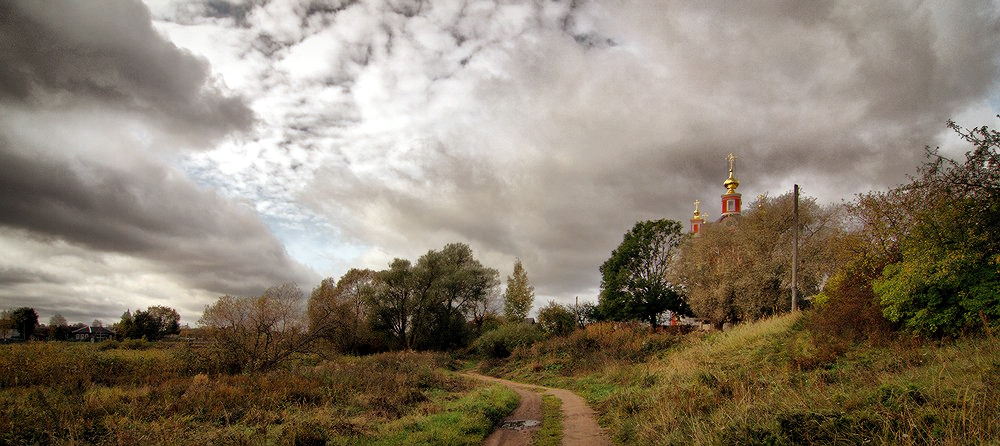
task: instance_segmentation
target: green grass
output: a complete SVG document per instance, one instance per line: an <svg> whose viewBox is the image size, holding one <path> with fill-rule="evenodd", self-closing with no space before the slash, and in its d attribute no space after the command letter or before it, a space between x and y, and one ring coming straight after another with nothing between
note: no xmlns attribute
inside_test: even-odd
<svg viewBox="0 0 1000 446"><path fill-rule="evenodd" d="M536 436L535 446L556 446L560 445L563 437L562 412L561 411L562 402L559 398L552 395L544 394L542 397L542 409L543 417L541 427Z"/></svg>
<svg viewBox="0 0 1000 446"><path fill-rule="evenodd" d="M831 358L816 342L822 334L805 329L799 313L743 325L726 332L689 335L674 342L663 342L660 350L613 361L602 361L599 367L576 367L566 374L566 351L554 347L573 344L564 339L521 351L507 361L488 363L488 371L518 380L572 389L584 396L600 415L600 421L615 441L624 444L928 444L1000 443L1000 344L993 338L969 338L948 342L920 344L908 339L876 344L855 343ZM603 342L601 333L590 333L596 350ZM642 344L640 333L632 345ZM587 357L577 347L576 354Z"/></svg>
<svg viewBox="0 0 1000 446"><path fill-rule="evenodd" d="M443 404L442 412L425 415L409 416L387 425L377 433L377 438L354 438L347 440L342 444L370 444L382 446L401 445L480 445L505 416L513 411L518 403L518 395L500 384L478 389L459 399Z"/></svg>

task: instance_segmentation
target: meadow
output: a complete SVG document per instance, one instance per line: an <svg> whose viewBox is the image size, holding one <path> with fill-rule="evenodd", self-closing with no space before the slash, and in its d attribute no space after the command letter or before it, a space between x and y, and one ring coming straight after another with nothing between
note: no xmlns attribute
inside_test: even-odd
<svg viewBox="0 0 1000 446"><path fill-rule="evenodd" d="M272 371L228 374L201 349L183 345L129 341L98 344L49 342L0 346L0 444L455 444L479 444L517 404L517 395L501 386L483 386L452 371L477 365L483 372L518 381L570 389L585 397L600 416L600 423L617 444L675 444L1000 444L1000 343L990 334L948 340L922 341L892 333L848 342L829 334L812 312L800 312L737 326L725 332L676 334L652 333L642 324L603 323L515 348L508 358L456 361L454 353L394 353L325 359L305 354ZM558 400L545 400L545 420L537 444L559 444Z"/></svg>
<svg viewBox="0 0 1000 446"><path fill-rule="evenodd" d="M453 362L443 353L390 353L361 357L341 357L328 361L306 355L279 369L258 373L228 374L216 369L196 348L133 341L97 344L52 342L0 346L0 444L296 444L480 444L502 417L517 407L517 395L501 386L484 386L448 371Z"/></svg>

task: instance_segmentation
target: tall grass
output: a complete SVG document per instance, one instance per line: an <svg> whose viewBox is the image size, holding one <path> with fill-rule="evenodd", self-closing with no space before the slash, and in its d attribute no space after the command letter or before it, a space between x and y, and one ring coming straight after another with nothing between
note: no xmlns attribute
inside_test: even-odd
<svg viewBox="0 0 1000 446"><path fill-rule="evenodd" d="M557 386L563 381L559 377L569 377L624 364L632 364L644 361L654 354L664 351L681 340L680 336L661 333L650 333L647 326L631 323L597 323L565 336L555 337L545 341L519 347L514 350L510 360L495 359L485 361L481 367L489 373L503 373L511 377ZM527 368L519 367L526 364Z"/></svg>
<svg viewBox="0 0 1000 446"><path fill-rule="evenodd" d="M464 421L452 431L437 431L442 438L460 431L467 442L481 441L496 421L516 406L516 397L508 390L476 390L476 384L447 371L449 357L439 354L391 353L362 358L344 358L334 361L301 360L298 365L265 373L229 375L197 361L200 356L184 348L132 350L65 343L34 343L0 347L0 444L78 443L91 444L273 444L373 443L399 432L385 429L401 419L411 419L399 429L419 433L424 425L421 417L450 415Z"/></svg>
<svg viewBox="0 0 1000 446"><path fill-rule="evenodd" d="M493 369L521 379L560 384L578 391L596 406L603 424L618 442L625 444L959 444L1000 442L1000 346L994 338L965 339L946 343L920 344L908 339L846 344L832 355L822 342L823 332L809 331L798 313L740 326L724 333L690 335L660 351L648 353L645 361L604 362L599 368L574 368L574 373L553 373L550 365L566 364L569 338L532 348L540 354L516 356ZM631 344L642 344L643 334L637 332Z"/></svg>

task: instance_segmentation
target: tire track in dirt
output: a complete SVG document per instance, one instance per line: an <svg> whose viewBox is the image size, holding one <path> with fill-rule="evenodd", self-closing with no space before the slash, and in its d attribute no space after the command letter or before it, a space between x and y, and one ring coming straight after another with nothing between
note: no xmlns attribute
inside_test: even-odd
<svg viewBox="0 0 1000 446"><path fill-rule="evenodd" d="M529 446L533 435L539 428L542 417L541 404L541 395L538 391L555 396L562 401L563 430L562 445L602 446L611 445L610 439L596 422L595 412L587 405L584 399L568 390L531 385L487 376L472 372L467 372L462 375L478 380L502 384L518 393L520 400L518 408L506 418L500 428L487 438L484 444L488 446Z"/></svg>

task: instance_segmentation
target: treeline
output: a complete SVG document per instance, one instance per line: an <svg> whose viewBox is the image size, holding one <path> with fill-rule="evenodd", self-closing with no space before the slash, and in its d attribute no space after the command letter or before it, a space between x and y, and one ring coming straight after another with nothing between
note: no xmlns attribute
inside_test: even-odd
<svg viewBox="0 0 1000 446"><path fill-rule="evenodd" d="M73 339L72 333L79 329L88 327L84 322L69 324L65 317L58 313L50 317L47 325L39 324L39 317L35 309L28 307L0 311L0 329L5 332L4 337L23 341L36 340L64 341ZM159 340L167 336L180 334L180 317L176 309L164 306L151 306L145 310L136 310L133 314L129 309L124 313L120 321L112 325L109 330L115 339L145 339L151 341ZM103 322L95 319L89 327L103 327ZM17 334L13 337L9 336L12 330Z"/></svg>
<svg viewBox="0 0 1000 446"><path fill-rule="evenodd" d="M206 309L200 323L215 341L217 359L234 370L268 368L304 351L361 354L391 350L451 350L467 348L489 356L503 356L548 334L567 334L588 321L637 320L655 326L666 322L665 316L694 315L718 325L751 321L790 310L791 301L792 194L774 197L762 196L748 206L740 218L705 226L699 237L690 237L679 222L664 220L638 222L601 266L602 282L598 304L574 308L552 302L540 309L538 326L520 324L532 306L533 290L519 261L502 297L498 272L476 260L468 245L456 243L428 252L414 262L397 258L382 271L353 269L338 280L327 278L308 296L294 284L279 285L255 297L224 296ZM891 329L934 339L1000 328L1000 246L1000 204L997 151L1000 135L985 127L968 130L948 124L975 147L962 162L951 161L928 149L928 159L911 182L885 192L863 194L850 203L822 206L808 196L799 201L800 252L796 290L804 306L815 306L810 323L824 324L824 331L854 337Z"/></svg>
<svg viewBox="0 0 1000 446"><path fill-rule="evenodd" d="M352 269L338 280L327 278L311 291L305 309L301 304L306 295L294 283L275 286L256 297L223 296L205 310L200 322L209 336L216 341L218 359L233 369L259 369L271 367L298 353L306 351L363 354L393 350L448 350L464 348L484 331L500 326L504 321L521 322L531 308L533 290L520 263L515 263L515 275L508 278L507 292L501 298L499 271L482 265L467 244L452 243L439 250L431 250L414 262L397 258L384 270ZM506 316L499 315L502 307Z"/></svg>

